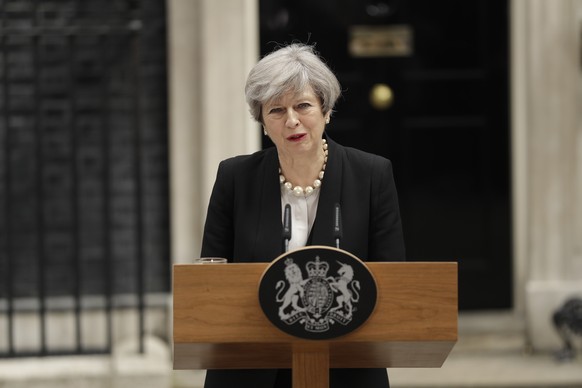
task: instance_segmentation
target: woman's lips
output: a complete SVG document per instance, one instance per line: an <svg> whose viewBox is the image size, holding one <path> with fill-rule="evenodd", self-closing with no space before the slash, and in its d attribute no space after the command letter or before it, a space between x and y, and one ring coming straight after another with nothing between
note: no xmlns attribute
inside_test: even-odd
<svg viewBox="0 0 582 388"><path fill-rule="evenodd" d="M306 134L295 134L288 137L287 140L292 141L299 141L304 138Z"/></svg>

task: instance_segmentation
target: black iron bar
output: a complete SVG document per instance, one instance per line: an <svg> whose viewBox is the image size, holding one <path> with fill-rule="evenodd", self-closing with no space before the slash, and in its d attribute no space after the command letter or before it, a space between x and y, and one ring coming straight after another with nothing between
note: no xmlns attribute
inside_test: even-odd
<svg viewBox="0 0 582 388"><path fill-rule="evenodd" d="M37 36L42 36L46 37L51 36L73 35L78 36L94 36L103 34L112 35L127 35L129 31L133 30L135 28L130 24L125 25L113 26L95 26L91 27L87 26L60 26L56 27L46 26L33 26L24 28L20 27L0 27L0 35L28 37Z"/></svg>
<svg viewBox="0 0 582 388"><path fill-rule="evenodd" d="M143 181L142 135L141 114L141 77L140 73L141 45L140 35L138 31L134 31L132 35L133 55L133 95L133 110L134 150L135 182L134 195L135 193L136 237L137 293L138 301L139 327L139 352L144 354L145 318L144 283L145 273L144 240L143 236L144 232L143 211L144 211L143 200L143 190L144 186Z"/></svg>
<svg viewBox="0 0 582 388"><path fill-rule="evenodd" d="M103 221L103 240L104 278L106 321L106 327L107 349L111 351L113 344L113 333L112 304L113 286L115 277L113 261L111 231L113 227L111 213L111 204L110 200L111 192L110 182L111 178L110 167L110 128L109 111L110 103L109 84L107 75L108 61L107 62L109 42L106 34L99 34L100 68L102 77L101 86L101 114L100 112L102 133L101 142L102 171Z"/></svg>
<svg viewBox="0 0 582 388"><path fill-rule="evenodd" d="M42 97L41 94L40 71L41 67L39 54L42 42L42 36L38 35L32 35L31 37L33 44L33 68L35 111L34 129L36 146L36 204L37 242L36 249L38 273L37 274L39 308L40 330L40 355L47 355L47 330L46 293L45 268L46 270L45 239L44 192L44 184L43 180L44 170L43 134L42 121L43 121L40 102ZM37 13L35 13L34 20L34 26L38 25ZM35 0L34 5L35 9L38 9L39 0Z"/></svg>
<svg viewBox="0 0 582 388"><path fill-rule="evenodd" d="M3 115L5 136L4 137L4 148L5 188L4 203L3 203L5 214L4 224L5 232L3 233L5 241L4 246L5 271L4 278L7 306L7 332L8 356L12 357L15 355L14 338L14 327L13 274L13 266L12 233L11 229L12 225L12 213L10 203L12 186L11 161L11 152L10 107L9 94L10 86L9 82L10 68L8 49L8 37L0 33L0 45L4 67L3 76ZM5 25L5 13L2 9L2 21Z"/></svg>
<svg viewBox="0 0 582 388"><path fill-rule="evenodd" d="M79 243L81 236L79 217L80 208L79 171L78 149L79 145L77 129L77 118L75 66L75 35L68 35L66 38L68 65L68 78L67 93L70 111L69 128L69 135L71 147L70 160L71 188L70 187L72 223L71 235L72 241L72 253L71 260L74 271L73 278L74 309L75 323L75 331L76 353L82 353L82 333L81 310L81 297L82 269Z"/></svg>

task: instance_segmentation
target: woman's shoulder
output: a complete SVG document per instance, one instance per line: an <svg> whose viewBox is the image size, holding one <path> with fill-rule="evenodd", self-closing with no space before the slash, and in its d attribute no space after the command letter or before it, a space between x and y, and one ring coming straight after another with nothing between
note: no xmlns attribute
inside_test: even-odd
<svg viewBox="0 0 582 388"><path fill-rule="evenodd" d="M365 151L355 148L347 146L340 145L336 143L339 151L343 156L348 163L352 164L359 165L365 168L370 168L376 166L382 166L391 165L391 161L385 157Z"/></svg>
<svg viewBox="0 0 582 388"><path fill-rule="evenodd" d="M272 156L274 150L273 146L269 148L263 149L255 152L251 154L239 155L228 158L221 161L219 169L223 169L241 171L251 171L259 166Z"/></svg>
<svg viewBox="0 0 582 388"><path fill-rule="evenodd" d="M219 174L224 174L237 176L241 177L248 176L248 174L254 174L265 165L273 164L268 162L269 161L274 158L276 159L274 148L270 147L262 150L257 151L251 154L239 155L228 158L221 161L218 167Z"/></svg>

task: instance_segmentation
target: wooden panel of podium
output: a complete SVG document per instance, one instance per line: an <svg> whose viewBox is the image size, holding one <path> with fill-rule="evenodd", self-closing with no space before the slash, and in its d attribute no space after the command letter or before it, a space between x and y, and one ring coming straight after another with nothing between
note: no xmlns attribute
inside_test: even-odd
<svg viewBox="0 0 582 388"><path fill-rule="evenodd" d="M376 281L378 292L376 306L368 320L353 332L330 340L306 340L289 335L276 328L265 316L259 304L258 291L260 280L269 263L188 264L175 265L173 269L173 357L174 369L234 369L257 368L293 368L293 388L322 388L328 386L328 368L441 367L457 340L458 303L457 298L457 264L453 262L365 262Z"/></svg>

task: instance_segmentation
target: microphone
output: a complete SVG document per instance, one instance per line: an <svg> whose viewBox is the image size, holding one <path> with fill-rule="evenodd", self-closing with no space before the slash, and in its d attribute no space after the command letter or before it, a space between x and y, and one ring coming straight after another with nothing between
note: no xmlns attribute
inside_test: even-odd
<svg viewBox="0 0 582 388"><path fill-rule="evenodd" d="M290 204L286 204L284 209L283 224L283 229L282 236L284 243L284 247L286 253L289 249L289 240L290 240L292 236L291 215L291 208Z"/></svg>
<svg viewBox="0 0 582 388"><path fill-rule="evenodd" d="M334 213L334 217L333 236L335 240L336 244L336 248L340 249L339 248L340 239L344 236L342 234L342 230L341 209L339 203L335 203Z"/></svg>

